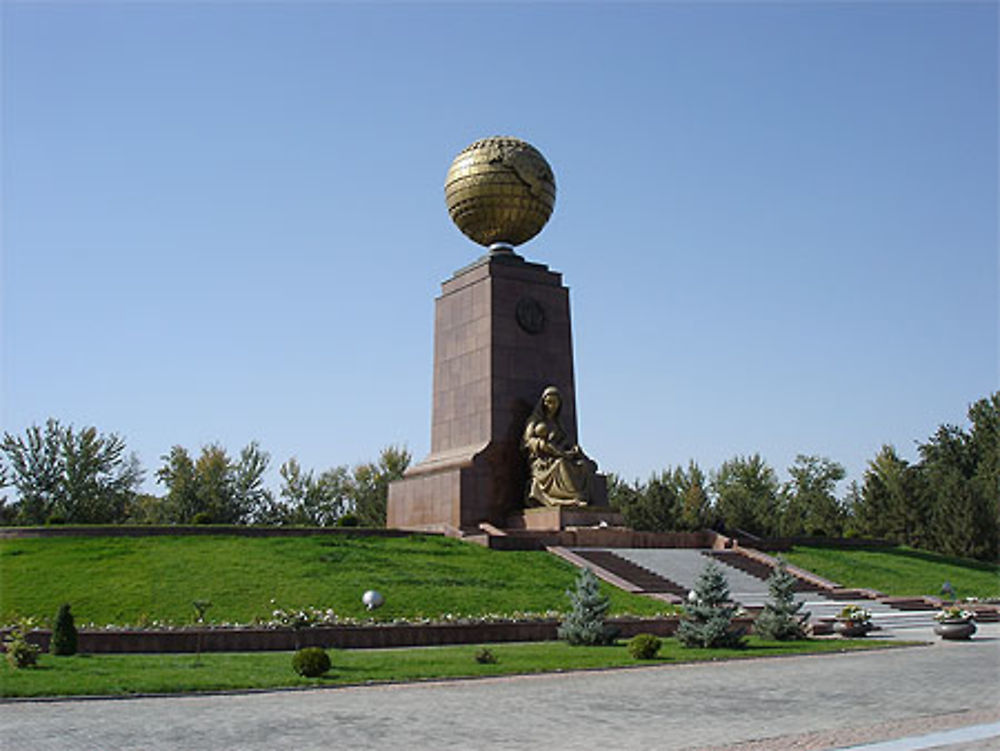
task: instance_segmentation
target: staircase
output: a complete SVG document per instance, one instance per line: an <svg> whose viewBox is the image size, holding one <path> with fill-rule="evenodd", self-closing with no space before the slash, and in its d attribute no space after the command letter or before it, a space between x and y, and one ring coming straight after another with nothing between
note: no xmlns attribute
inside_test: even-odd
<svg viewBox="0 0 1000 751"><path fill-rule="evenodd" d="M872 613L872 622L877 629L888 628L893 629L923 627L933 624L932 613L938 609L937 605L920 598L884 597L870 591L840 587L826 588L796 576L798 599L804 602L803 610L810 613L810 619L814 624L833 621L845 603L852 602L859 603ZM705 551L705 555L709 556L724 564L762 580L766 580L773 570L764 562L735 550L720 551Z"/></svg>
<svg viewBox="0 0 1000 751"><path fill-rule="evenodd" d="M576 549L572 553L634 586L638 592L650 594L663 592L684 599L703 569L707 557L721 563L730 585L732 598L751 613L760 610L769 597L766 581L773 569L755 555L744 555L739 550L655 549ZM847 602L854 602L871 611L875 630L923 628L933 625L932 613L938 606L918 598L897 598L879 597L871 591L838 587L832 583L825 587L797 576L796 600L803 603L802 612L808 612L816 633L831 633L833 621Z"/></svg>
<svg viewBox="0 0 1000 751"><path fill-rule="evenodd" d="M704 552L705 555L716 560L722 564L735 568L765 582L770 576L773 569L762 562L748 557L735 550L713 550ZM823 592L822 587L795 576L796 584L794 591L799 592Z"/></svg>
<svg viewBox="0 0 1000 751"><path fill-rule="evenodd" d="M609 572L634 585L639 592L646 594L669 594L682 598L686 597L688 590L673 581L631 561L625 559L610 550L594 549L577 549L573 552L579 557Z"/></svg>
<svg viewBox="0 0 1000 751"><path fill-rule="evenodd" d="M592 565L599 576L626 590L675 603L685 600L705 566L706 558L715 559L721 564L730 586L731 597L752 615L761 609L770 598L766 581L773 569L768 556L750 549L716 550L689 548L563 548L549 547L550 551L562 556L574 565ZM875 630L906 631L919 630L921 634L934 625L933 614L941 605L936 598L912 597L888 597L872 590L845 588L817 577L811 582L808 572L791 570L798 581L795 599L803 604L802 613L808 612L815 634L832 634L832 624L846 603L852 602L870 610ZM977 607L977 619L983 622L1000 621L1000 607L985 604Z"/></svg>

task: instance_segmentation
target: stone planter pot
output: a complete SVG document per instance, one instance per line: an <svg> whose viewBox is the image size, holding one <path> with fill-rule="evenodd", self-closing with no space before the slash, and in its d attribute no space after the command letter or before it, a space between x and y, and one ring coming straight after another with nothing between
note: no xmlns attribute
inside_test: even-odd
<svg viewBox="0 0 1000 751"><path fill-rule="evenodd" d="M947 640L968 640L977 630L975 623L971 620L965 619L951 619L938 622L934 628L934 632L938 635Z"/></svg>
<svg viewBox="0 0 1000 751"><path fill-rule="evenodd" d="M833 628L835 632L845 638L856 638L866 636L871 627L871 623L866 621L855 621L844 619L838 619L834 624Z"/></svg>

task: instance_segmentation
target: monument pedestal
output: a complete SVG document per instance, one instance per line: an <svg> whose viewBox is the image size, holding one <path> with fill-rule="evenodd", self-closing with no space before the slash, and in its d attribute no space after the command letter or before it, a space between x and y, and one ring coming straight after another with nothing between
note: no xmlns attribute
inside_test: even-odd
<svg viewBox="0 0 1000 751"><path fill-rule="evenodd" d="M482 521L503 527L508 517L523 505L528 469L520 445L528 415L545 387L555 385L563 395L561 419L569 440L576 444L577 434L569 294L559 274L508 251L488 254L442 283L442 294L436 299L431 453L390 486L387 511L388 527L420 529L475 529ZM606 506L606 488L601 477L591 506Z"/></svg>
<svg viewBox="0 0 1000 751"><path fill-rule="evenodd" d="M599 528L624 526L624 518L622 514L607 509L564 507L540 507L526 509L520 514L509 516L506 522L506 529L520 529L532 531L551 531L571 528L590 527Z"/></svg>

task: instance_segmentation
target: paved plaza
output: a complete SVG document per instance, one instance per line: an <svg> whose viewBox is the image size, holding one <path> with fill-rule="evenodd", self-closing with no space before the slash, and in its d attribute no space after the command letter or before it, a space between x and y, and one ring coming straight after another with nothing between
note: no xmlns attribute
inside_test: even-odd
<svg viewBox="0 0 1000 751"><path fill-rule="evenodd" d="M976 640L965 643L935 641L929 646L869 652L417 684L219 695L97 700L11 702L0 705L0 734L4 751L231 749L254 751L326 749L737 749L741 751L831 749L905 738L895 745L871 746L874 751L911 751L918 748L947 748L951 751L1000 748L1000 624L981 624ZM889 636L931 638L930 631Z"/></svg>

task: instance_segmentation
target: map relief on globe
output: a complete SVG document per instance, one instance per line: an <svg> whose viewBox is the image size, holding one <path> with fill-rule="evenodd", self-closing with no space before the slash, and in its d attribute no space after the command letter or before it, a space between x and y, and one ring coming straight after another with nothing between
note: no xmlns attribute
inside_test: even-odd
<svg viewBox="0 0 1000 751"><path fill-rule="evenodd" d="M555 182L551 167L539 151L524 141L511 137L492 137L475 141L456 156L447 173L445 184L445 200L450 216L461 232L478 244L488 247L492 251L507 251L526 242L539 233L549 219L555 203Z"/></svg>

